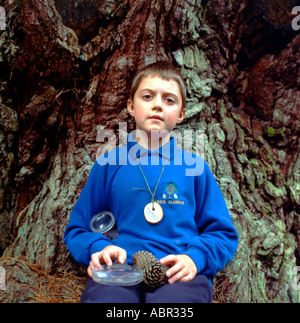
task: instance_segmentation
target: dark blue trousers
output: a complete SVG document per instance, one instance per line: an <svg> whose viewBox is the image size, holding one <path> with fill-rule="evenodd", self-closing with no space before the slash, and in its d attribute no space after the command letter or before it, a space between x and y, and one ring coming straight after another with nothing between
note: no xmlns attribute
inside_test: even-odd
<svg viewBox="0 0 300 323"><path fill-rule="evenodd" d="M95 282L91 279L88 280L86 287L81 297L81 303L211 303L213 296L212 289L206 276L198 275L192 281L186 282L176 282L173 284L167 284L155 290L148 290L142 283L137 285L125 287L101 285Z"/></svg>

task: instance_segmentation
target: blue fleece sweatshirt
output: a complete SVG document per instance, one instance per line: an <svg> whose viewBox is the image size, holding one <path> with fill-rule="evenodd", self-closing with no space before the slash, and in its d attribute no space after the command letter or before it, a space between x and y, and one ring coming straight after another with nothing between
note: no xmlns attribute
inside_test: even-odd
<svg viewBox="0 0 300 323"><path fill-rule="evenodd" d="M127 262L132 265L132 258L135 252L144 250L150 252L160 259L170 254L186 254L193 260L197 267L198 273L206 275L211 283L217 272L223 269L233 258L237 248L238 240L238 234L233 225L223 197L218 185L206 162L200 157L180 149L176 147L176 140L173 136L168 143L156 150L152 151L146 149L137 144L134 139L134 132L128 136L127 145L116 149L98 158L91 170L87 182L72 211L68 225L65 232L64 241L72 255L78 262L88 266L93 253L101 251L105 247L112 244L119 246L127 251ZM102 234L92 232L90 228L90 220L95 214L109 210L115 215L119 235L112 241ZM157 224L151 224L146 221L144 215L144 207L151 202L151 196L139 167L137 159L153 193L164 164L166 164L155 195L155 201L160 204L163 210L163 220ZM133 188L142 188L138 190Z"/></svg>

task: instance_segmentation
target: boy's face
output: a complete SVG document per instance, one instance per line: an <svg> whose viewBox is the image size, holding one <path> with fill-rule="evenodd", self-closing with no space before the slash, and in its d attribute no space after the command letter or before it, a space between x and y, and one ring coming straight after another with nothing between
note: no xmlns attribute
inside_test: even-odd
<svg viewBox="0 0 300 323"><path fill-rule="evenodd" d="M175 125L181 122L184 118L186 109L182 105L182 99L178 83L176 81L172 80L167 81L158 76L150 75L142 80L134 96L133 102L129 98L127 106L130 115L135 118L137 130L142 130L148 133L155 130L160 131L166 130L170 133L174 129Z"/></svg>

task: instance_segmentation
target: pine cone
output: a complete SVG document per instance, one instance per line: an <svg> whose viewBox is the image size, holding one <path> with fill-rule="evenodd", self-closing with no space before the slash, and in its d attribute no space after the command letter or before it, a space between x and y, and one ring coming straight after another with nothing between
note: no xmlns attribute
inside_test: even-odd
<svg viewBox="0 0 300 323"><path fill-rule="evenodd" d="M144 283L149 287L153 289L156 288L160 287L167 283L166 271L168 270L168 267L158 262L153 262L145 267L144 272Z"/></svg>
<svg viewBox="0 0 300 323"><path fill-rule="evenodd" d="M140 252L136 252L133 256L133 260L132 258L133 265L143 270L147 265L158 261L158 260L155 256L150 253L146 251L138 251Z"/></svg>

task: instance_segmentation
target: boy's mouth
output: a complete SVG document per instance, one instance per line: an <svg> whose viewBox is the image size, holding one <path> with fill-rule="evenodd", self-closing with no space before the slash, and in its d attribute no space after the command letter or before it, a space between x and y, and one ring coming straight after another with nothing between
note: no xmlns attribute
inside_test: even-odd
<svg viewBox="0 0 300 323"><path fill-rule="evenodd" d="M149 118L150 119L156 121L163 121L163 118L161 116L157 115L154 115Z"/></svg>

